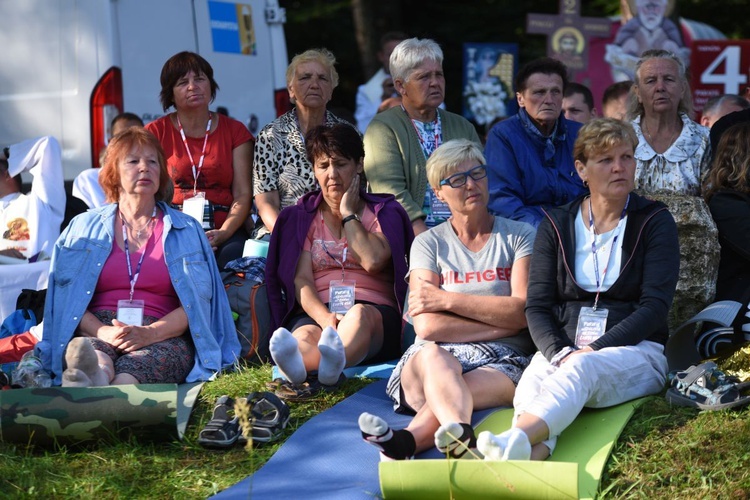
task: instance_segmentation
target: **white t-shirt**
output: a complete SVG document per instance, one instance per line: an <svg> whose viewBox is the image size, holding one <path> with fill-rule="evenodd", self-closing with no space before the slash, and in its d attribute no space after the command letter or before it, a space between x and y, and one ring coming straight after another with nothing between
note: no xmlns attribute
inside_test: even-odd
<svg viewBox="0 0 750 500"><path fill-rule="evenodd" d="M596 236L596 256L598 263L599 278L604 277L601 290L606 292L619 276L621 266L622 250L622 245L628 217L626 216L619 222L619 232L617 227L610 231ZM587 227L579 210L575 223L576 244L575 263L575 278L578 284L585 290L591 292L597 292L596 275L592 245L593 230ZM615 236L619 233L614 251L612 251L612 243Z"/></svg>
<svg viewBox="0 0 750 500"><path fill-rule="evenodd" d="M43 249L49 254L60 233L60 226L64 217L66 201L60 147L56 139L50 136L29 140L10 146L9 175L14 176L26 171L33 176L31 190L28 194L12 193L0 199L0 249L16 248L28 258L34 255Z"/></svg>

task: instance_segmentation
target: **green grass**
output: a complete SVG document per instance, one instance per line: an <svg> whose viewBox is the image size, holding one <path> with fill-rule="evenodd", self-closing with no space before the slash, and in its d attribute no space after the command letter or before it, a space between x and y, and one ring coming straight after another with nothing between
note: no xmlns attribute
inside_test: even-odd
<svg viewBox="0 0 750 500"><path fill-rule="evenodd" d="M269 365L224 375L204 386L191 418L187 434L182 442L157 443L111 440L76 449L63 448L42 450L0 442L0 498L79 498L122 499L155 498L203 499L225 489L245 478L264 464L276 450L280 444L218 451L205 450L197 444L198 431L209 421L213 403L219 395L241 396L257 390L265 390L265 383L271 378ZM603 498L713 499L718 498L745 499L750 491L750 421L747 410L703 413L690 409L670 407L662 397L655 397L639 408L625 429L606 467L601 489ZM369 381L351 378L337 391L305 404L292 404L292 417L284 439L309 418L363 387Z"/></svg>

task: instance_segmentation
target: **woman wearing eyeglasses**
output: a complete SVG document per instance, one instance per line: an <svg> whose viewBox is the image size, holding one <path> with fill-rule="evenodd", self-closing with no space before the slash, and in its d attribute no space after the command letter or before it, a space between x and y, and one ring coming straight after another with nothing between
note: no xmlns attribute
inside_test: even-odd
<svg viewBox="0 0 750 500"><path fill-rule="evenodd" d="M434 444L439 450L453 457L460 457L477 444L470 422L473 411L512 403L516 385L533 349L526 327L524 312L530 259L535 232L531 225L491 215L488 210L488 183L484 156L476 143L461 139L449 141L437 148L426 164L427 178L437 197L448 205L452 214L449 221L415 237L410 257L408 312L418 340L402 357L388 383L388 391L397 412L416 414L406 429L392 431L383 419L365 412L359 417L359 424L365 440L379 448L387 459L407 459Z"/></svg>

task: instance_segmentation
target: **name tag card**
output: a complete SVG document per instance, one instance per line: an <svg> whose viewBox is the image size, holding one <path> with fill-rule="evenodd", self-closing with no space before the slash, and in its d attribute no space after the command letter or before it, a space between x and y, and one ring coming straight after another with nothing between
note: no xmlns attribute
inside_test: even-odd
<svg viewBox="0 0 750 500"><path fill-rule="evenodd" d="M334 280L330 282L329 299L329 311L339 314L344 314L355 305L355 280Z"/></svg>
<svg viewBox="0 0 750 500"><path fill-rule="evenodd" d="M580 348L584 347L600 338L605 333L607 324L608 310L603 308L594 309L590 307L582 307L578 319L575 345Z"/></svg>
<svg viewBox="0 0 750 500"><path fill-rule="evenodd" d="M128 325L137 326L143 326L144 311L145 305L144 300L118 300L117 316L117 320Z"/></svg>

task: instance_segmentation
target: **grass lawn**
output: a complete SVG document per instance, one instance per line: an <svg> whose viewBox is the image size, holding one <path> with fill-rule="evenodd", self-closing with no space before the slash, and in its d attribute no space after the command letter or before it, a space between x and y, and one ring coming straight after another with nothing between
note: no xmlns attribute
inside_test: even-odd
<svg viewBox="0 0 750 500"><path fill-rule="evenodd" d="M253 391L265 389L264 383L270 379L270 365L224 375L204 386L191 418L185 441L168 443L139 443L136 439L95 443L81 449L40 450L22 446L0 443L0 498L88 498L109 499L159 498L200 499L208 497L240 481L264 464L280 444L247 449L236 447L227 451L204 450L196 442L199 431L209 420L213 403L219 395L241 396ZM750 422L748 410L703 413L690 409L670 407L662 397L655 397L639 408L625 429L606 467L600 490L602 498L695 499L724 498L743 499L750 497ZM350 378L338 393L328 394L306 404L292 404L292 418L285 434L285 438L309 418L363 387L368 381Z"/></svg>

